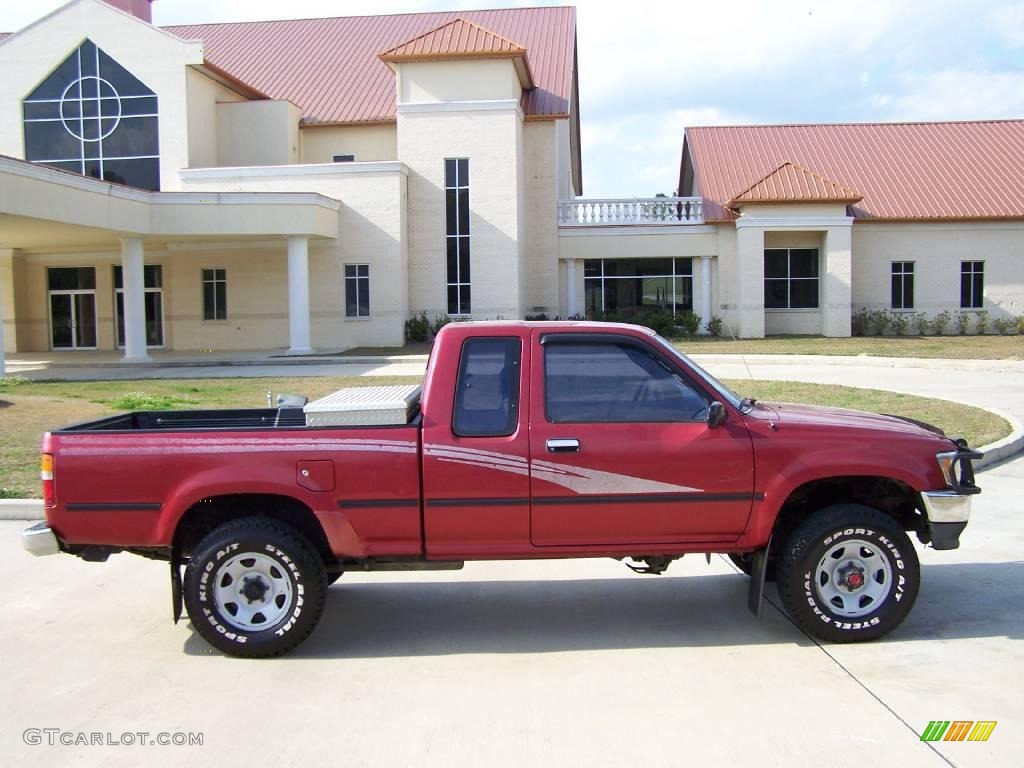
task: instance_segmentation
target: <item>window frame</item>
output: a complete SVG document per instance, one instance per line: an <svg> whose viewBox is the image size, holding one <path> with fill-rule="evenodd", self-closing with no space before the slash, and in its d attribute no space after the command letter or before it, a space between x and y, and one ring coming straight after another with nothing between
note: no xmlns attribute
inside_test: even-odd
<svg viewBox="0 0 1024 768"><path fill-rule="evenodd" d="M974 259L960 261L960 309L979 310L984 309L985 297L984 288L985 280L985 260ZM964 279L969 278L970 289L968 297L970 303L965 303ZM974 293L978 293L978 302L974 303ZM980 282L980 287L975 286Z"/></svg>
<svg viewBox="0 0 1024 768"><path fill-rule="evenodd" d="M462 438L498 438L509 437L518 432L521 394L522 362L524 350L523 338L515 336L473 336L463 340L460 350L460 358L452 404L451 429L453 435ZM459 405L463 379L469 360L469 347L476 342L493 342L500 341L511 345L515 349L516 357L513 363L512 388L509 392L507 430L502 432L470 432L460 431L458 424Z"/></svg>
<svg viewBox="0 0 1024 768"><path fill-rule="evenodd" d="M913 310L915 301L914 291L915 287L915 261L890 261L890 310ZM898 307L895 300L897 293L897 284L899 284L899 294L900 300ZM908 278L909 280L909 304L906 300L908 289Z"/></svg>
<svg viewBox="0 0 1024 768"><path fill-rule="evenodd" d="M541 337L542 354L541 379L543 383L544 416L547 424L555 425L576 424L580 425L639 424L688 424L707 423L707 417L699 419L617 420L585 421L556 421L551 417L547 369L547 351L550 346L562 344L585 344L623 346L628 346L647 354L679 379L705 401L705 413L712 402L717 399L695 381L692 376L654 346L645 343L641 340L616 334L586 333L548 333Z"/></svg>
<svg viewBox="0 0 1024 768"><path fill-rule="evenodd" d="M770 312L811 311L821 311L821 249L817 247L764 247L762 257L762 266L767 267L768 251L786 251L786 277L768 277L764 268L762 281L764 290L763 299L764 310ZM812 277L793 277L792 258L792 251L811 251L815 252L816 268L816 275ZM793 292L792 287L794 282L809 282L814 281L816 288L814 306L793 306ZM784 281L787 289L786 307L768 306L768 281L779 282Z"/></svg>
<svg viewBox="0 0 1024 768"><path fill-rule="evenodd" d="M472 285L471 281L472 241L472 207L471 203L469 157L446 157L443 161L445 213L445 264L446 268L445 303L449 317L458 318L470 317L472 313ZM460 193L464 190L466 199L466 231L462 232L460 227L461 213L459 206ZM454 276L448 263L448 253L449 243L453 239L455 244L455 271ZM467 249L466 260L466 275L462 274L462 254L463 240ZM451 212L448 200L449 194L452 190L455 194L455 211ZM454 166L453 183L449 185L449 162ZM456 291L455 305L451 303L449 296L452 288ZM449 219L454 220L455 232L450 232ZM463 311L463 291L467 292L468 297ZM465 180L459 170L463 163L465 171Z"/></svg>
<svg viewBox="0 0 1024 768"><path fill-rule="evenodd" d="M586 302L588 283L598 285L601 301L600 311L603 316L608 313L607 304L606 283L616 281L656 279L660 278L669 279L671 287L671 310L657 307L649 307L642 304L638 305L635 311L639 313L648 311L652 312L669 311L677 318L682 314L694 311L694 257L660 257L656 259L627 257L611 259L598 258L592 259L584 259L584 301ZM667 259L671 262L671 273L661 275L649 274L627 275L606 275L606 262L648 262ZM676 280L684 281L689 280L690 307L686 308L676 290ZM598 262L599 274L590 276L586 274L587 262ZM678 262L689 262L689 273L681 271L682 265ZM618 312L627 311L620 308L613 311ZM686 296L686 291L682 290L682 296Z"/></svg>
<svg viewBox="0 0 1024 768"><path fill-rule="evenodd" d="M345 293L345 320L368 320L372 318L371 309L372 303L370 299L370 265L366 263L345 263L343 267L343 277ZM356 314L349 314L348 293L349 279L355 283L356 299ZM365 314L360 313L359 289L360 281L365 281L366 287L366 310ZM366 275L360 275L359 270L363 266L366 270ZM356 273L350 276L348 272L351 267Z"/></svg>
<svg viewBox="0 0 1024 768"><path fill-rule="evenodd" d="M229 320L228 313L227 280L227 269L224 267L203 267L201 270L201 290L202 322L225 322ZM214 310L213 317L207 317L206 294L206 285L208 282L214 284ZM223 284L224 288L223 317L217 317L218 303L217 305L216 287L218 283ZM213 279L207 281L206 272L214 273ZM219 279L216 276L217 271L223 273L223 277Z"/></svg>

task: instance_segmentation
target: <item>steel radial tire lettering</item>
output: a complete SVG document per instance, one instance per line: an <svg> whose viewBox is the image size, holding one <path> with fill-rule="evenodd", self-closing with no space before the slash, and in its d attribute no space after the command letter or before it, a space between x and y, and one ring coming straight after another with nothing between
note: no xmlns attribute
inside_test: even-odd
<svg viewBox="0 0 1024 768"><path fill-rule="evenodd" d="M264 658L286 654L306 639L316 626L323 611L328 586L326 573L320 556L302 536L288 526L267 518L250 517L228 522L209 533L193 551L185 572L184 603L193 627L207 642L226 654L247 658ZM267 606L265 624L251 618L262 603ZM234 602L249 619L243 621L229 612ZM237 587L238 601L232 601L227 595Z"/></svg>
<svg viewBox="0 0 1024 768"><path fill-rule="evenodd" d="M916 550L904 531L892 518L876 509L853 503L830 506L813 513L793 531L779 555L777 580L780 597L788 614L807 633L827 641L839 643L867 641L883 636L897 627L908 615L918 594L920 583L920 568Z"/></svg>

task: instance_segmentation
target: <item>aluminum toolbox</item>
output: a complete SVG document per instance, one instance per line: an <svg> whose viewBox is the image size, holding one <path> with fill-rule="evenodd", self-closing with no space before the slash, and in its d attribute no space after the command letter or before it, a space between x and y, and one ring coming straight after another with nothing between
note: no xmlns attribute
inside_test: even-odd
<svg viewBox="0 0 1024 768"><path fill-rule="evenodd" d="M419 401L421 384L405 385L358 387L346 388L309 403L303 407L307 426L358 426L405 425L411 420Z"/></svg>

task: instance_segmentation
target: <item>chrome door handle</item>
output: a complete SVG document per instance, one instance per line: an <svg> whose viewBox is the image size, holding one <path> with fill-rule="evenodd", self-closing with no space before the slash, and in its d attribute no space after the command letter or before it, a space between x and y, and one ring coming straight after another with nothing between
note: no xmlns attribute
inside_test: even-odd
<svg viewBox="0 0 1024 768"><path fill-rule="evenodd" d="M578 439L566 439L548 439L546 442L546 448L549 453L578 453L580 450L580 443Z"/></svg>

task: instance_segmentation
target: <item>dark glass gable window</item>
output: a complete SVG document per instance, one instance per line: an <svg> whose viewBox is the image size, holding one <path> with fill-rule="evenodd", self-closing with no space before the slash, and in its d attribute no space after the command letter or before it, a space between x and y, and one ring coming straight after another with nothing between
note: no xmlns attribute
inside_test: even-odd
<svg viewBox="0 0 1024 768"><path fill-rule="evenodd" d="M23 100L23 112L26 160L91 177L149 190L160 188L157 98L151 90L87 39Z"/></svg>
<svg viewBox="0 0 1024 768"><path fill-rule="evenodd" d="M227 320L226 284L226 270L222 268L208 268L202 270L203 304L203 320Z"/></svg>
<svg viewBox="0 0 1024 768"><path fill-rule="evenodd" d="M345 275L345 287L346 317L352 318L361 317L369 317L370 313L369 304L369 265L345 265L344 269Z"/></svg>
<svg viewBox="0 0 1024 768"><path fill-rule="evenodd" d="M447 279L447 310L449 315L468 315L471 311L470 257L470 220L468 159L449 159L445 161Z"/></svg>

